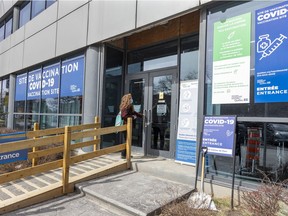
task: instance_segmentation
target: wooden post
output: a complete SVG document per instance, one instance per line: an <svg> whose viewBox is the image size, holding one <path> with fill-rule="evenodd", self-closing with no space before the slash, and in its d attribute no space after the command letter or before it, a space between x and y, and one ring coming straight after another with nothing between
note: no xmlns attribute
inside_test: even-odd
<svg viewBox="0 0 288 216"><path fill-rule="evenodd" d="M100 118L101 117L97 116L95 118L95 123L100 123ZM94 144L94 151L98 151L97 150L99 146L100 145ZM99 136L94 136L94 140L96 140L100 138ZM94 129L97 130L97 128Z"/></svg>
<svg viewBox="0 0 288 216"><path fill-rule="evenodd" d="M69 172L70 158L70 154L71 136L71 127L67 126L65 126L64 141L63 159L62 179L63 189L63 193L65 194L69 192Z"/></svg>
<svg viewBox="0 0 288 216"><path fill-rule="evenodd" d="M126 154L127 164L127 168L130 169L131 167L131 153L132 137L132 118L128 118L127 121L127 129L126 133L127 131L126 142Z"/></svg>
<svg viewBox="0 0 288 216"><path fill-rule="evenodd" d="M32 163L32 167L36 166L38 162L38 158L34 157L33 156ZM39 130L39 125L36 121L34 124L34 128L33 131L35 131ZM35 152L39 149L37 147L33 147L33 152ZM33 137L33 139L38 139L35 137Z"/></svg>

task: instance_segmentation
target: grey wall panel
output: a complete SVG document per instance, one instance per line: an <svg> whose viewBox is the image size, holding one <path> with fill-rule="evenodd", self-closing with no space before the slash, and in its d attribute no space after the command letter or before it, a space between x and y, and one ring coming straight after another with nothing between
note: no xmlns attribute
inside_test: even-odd
<svg viewBox="0 0 288 216"><path fill-rule="evenodd" d="M4 52L6 53L2 53L0 56L0 77L4 76L4 75L8 74L8 69L10 61L10 60L9 56L10 58L9 52Z"/></svg>
<svg viewBox="0 0 288 216"><path fill-rule="evenodd" d="M11 43L11 34L9 37L4 40L3 39L0 43L0 54L4 53L5 52L9 49L10 49Z"/></svg>
<svg viewBox="0 0 288 216"><path fill-rule="evenodd" d="M0 3L0 17L1 17L14 5L15 1L13 1L1 0Z"/></svg>
<svg viewBox="0 0 288 216"><path fill-rule="evenodd" d="M10 48L9 53L10 59L12 59L12 61L10 61L8 68L8 72L10 73L16 71L21 70L23 65L23 56L24 42L22 42L15 46L11 49Z"/></svg>
<svg viewBox="0 0 288 216"><path fill-rule="evenodd" d="M135 28L135 20L136 4L136 0L132 0L128 1L94 1L90 2L89 15L89 25L88 40L88 44L91 44L113 36L126 32Z"/></svg>
<svg viewBox="0 0 288 216"><path fill-rule="evenodd" d="M11 47L14 48L12 47L24 41L25 29L25 27L23 27L19 29L12 34L11 34L10 38L11 36Z"/></svg>
<svg viewBox="0 0 288 216"><path fill-rule="evenodd" d="M58 21L57 34L57 40L56 55L60 55L83 47L86 46L87 33L88 11L88 4L87 4L72 13L66 16Z"/></svg>
<svg viewBox="0 0 288 216"><path fill-rule="evenodd" d="M59 0L58 3L59 4L58 19L63 18L61 17L65 16L75 10L77 10L77 9L85 4L87 4L88 0L84 0L78 1L80 0Z"/></svg>
<svg viewBox="0 0 288 216"><path fill-rule="evenodd" d="M55 57L55 53L56 31L56 24L53 24L36 34L29 38L25 40L24 45L24 56L23 67L26 67L31 66L35 64L40 63L51 58Z"/></svg>
<svg viewBox="0 0 288 216"><path fill-rule="evenodd" d="M40 31L46 27L57 21L57 3L55 3L52 5L37 16L35 17L25 25L25 38L27 38L36 33Z"/></svg>
<svg viewBox="0 0 288 216"><path fill-rule="evenodd" d="M214 1L212 0L200 0L200 4L203 4Z"/></svg>
<svg viewBox="0 0 288 216"><path fill-rule="evenodd" d="M176 1L166 0L151 1L143 0L138 0L137 21L137 27L140 27L156 21L176 14L195 7L199 6L199 1L191 0L180 0Z"/></svg>

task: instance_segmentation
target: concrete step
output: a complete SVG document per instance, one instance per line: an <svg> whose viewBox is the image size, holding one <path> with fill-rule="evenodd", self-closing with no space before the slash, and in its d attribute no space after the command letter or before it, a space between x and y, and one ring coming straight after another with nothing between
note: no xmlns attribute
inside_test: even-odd
<svg viewBox="0 0 288 216"><path fill-rule="evenodd" d="M6 215L54 215L61 215L65 216L78 215L120 216L143 215L154 215L162 207L172 201L180 197L188 196L194 188L193 187L194 167L175 163L174 160L168 160L160 157L152 158L134 155L132 162L132 170L130 170L104 177L76 184L76 193L71 194L12 212ZM120 158L120 153L110 156L115 159Z"/></svg>
<svg viewBox="0 0 288 216"><path fill-rule="evenodd" d="M72 193L65 196L63 196L41 203L15 211L8 213L4 214L4 216L26 215L49 216L79 216L77 215L86 216L96 215L99 216L121 216L124 214L119 211L104 205L100 203L96 203L88 197L85 196L84 193Z"/></svg>
<svg viewBox="0 0 288 216"><path fill-rule="evenodd" d="M196 171L196 167L191 165L183 164L179 163L174 160L160 157L151 157L134 154L134 156L132 159L132 166L133 170L146 173L153 176L168 180L174 181L180 183L189 185L193 187L195 182Z"/></svg>
<svg viewBox="0 0 288 216"><path fill-rule="evenodd" d="M125 212L123 215L141 215L139 216L154 215L163 206L180 197L190 194L193 188L187 185L155 177L146 173L131 170L114 175L81 183L76 185L76 188L84 193L88 197L98 203L105 203L115 207L120 211Z"/></svg>

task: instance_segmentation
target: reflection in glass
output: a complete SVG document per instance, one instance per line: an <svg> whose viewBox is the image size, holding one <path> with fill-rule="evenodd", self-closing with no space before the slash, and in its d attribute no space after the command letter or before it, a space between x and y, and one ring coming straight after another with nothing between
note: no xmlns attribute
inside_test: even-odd
<svg viewBox="0 0 288 216"><path fill-rule="evenodd" d="M45 1L41 0L33 0L32 3L32 18L33 18L43 11L44 9L45 11Z"/></svg>
<svg viewBox="0 0 288 216"><path fill-rule="evenodd" d="M288 175L287 171L288 167L288 124L276 123L239 122L237 126L237 135L235 152L236 158L236 177L244 179L253 179L255 180L264 178L263 173L270 179L275 181L287 179ZM233 171L233 158L209 155L207 171L211 174L218 175L227 175L227 173L232 175Z"/></svg>
<svg viewBox="0 0 288 216"><path fill-rule="evenodd" d="M26 24L30 19L30 14L31 8L30 10L31 6L31 2L29 1L24 7L20 9L19 24L19 28Z"/></svg>
<svg viewBox="0 0 288 216"><path fill-rule="evenodd" d="M170 56L162 57L151 60L144 61L143 68L144 71L157 69L162 68L174 66L178 65L177 64L177 55L172 55L174 56Z"/></svg>
<svg viewBox="0 0 288 216"><path fill-rule="evenodd" d="M220 5L208 12L207 21L207 46L205 82L205 102L206 110L205 115L237 115L237 117L253 117L246 122L238 122L237 128L236 157L236 174L238 178L245 179L253 179L256 181L263 178L262 171L272 180L280 181L288 177L287 174L288 165L287 138L288 131L287 124L267 122L267 118L260 122L252 122L254 117L287 117L288 113L287 106L287 102L279 103L254 103L254 93L255 89L254 82L254 67L255 51L252 47L250 59L251 61L251 70L245 72L250 74L250 103L244 104L212 104L213 59L213 55L214 23L221 21L224 17L227 19L247 13L255 14L255 10L274 4L273 2L255 1L240 3L241 2ZM209 156L209 164L207 168L208 173L214 176L213 178L230 175L232 176L233 165L233 158L214 156ZM255 42L255 28L251 28L251 43ZM255 19L251 19L251 25L255 27Z"/></svg>
<svg viewBox="0 0 288 216"><path fill-rule="evenodd" d="M61 97L60 100L60 113L64 113L79 114L82 112L82 96L72 96L68 97ZM54 108L56 108L55 106Z"/></svg>
<svg viewBox="0 0 288 216"><path fill-rule="evenodd" d="M58 126L58 121L57 123L58 117L59 116L53 115L41 115L40 118L40 129L43 130L41 129L57 128Z"/></svg>
<svg viewBox="0 0 288 216"><path fill-rule="evenodd" d="M139 50L133 51L128 53L127 57L128 59L128 73L135 73L147 70L151 70L163 68L167 67L176 66L177 64L177 41L167 43Z"/></svg>
<svg viewBox="0 0 288 216"><path fill-rule="evenodd" d="M14 126L13 128L18 131L24 131L25 129L25 118L23 117L26 117L22 114L15 114L14 117Z"/></svg>
<svg viewBox="0 0 288 216"><path fill-rule="evenodd" d="M122 133L117 133L112 134L108 134L103 136L102 135L101 148L105 148L113 146L118 144L122 141L120 141L121 135ZM112 117L105 117L103 120L104 125L114 125L115 123L115 118L114 116Z"/></svg>
<svg viewBox="0 0 288 216"><path fill-rule="evenodd" d="M55 0L47 0L46 3L46 8L47 8L51 5L57 1Z"/></svg>
<svg viewBox="0 0 288 216"><path fill-rule="evenodd" d="M59 61L57 63L39 68L28 73L19 74L16 78L15 91L14 110L15 114L23 114L27 115L24 127L28 130L33 129L33 123L38 122L41 129L53 128L58 127L58 121L61 121L64 126L78 124L81 120L80 116L82 113L82 95L82 91L77 90L73 85L76 81L80 81L79 75L82 81L83 70L80 70L81 74L69 76L69 71L64 78L60 76L60 68L62 68ZM63 79L62 86L60 87L64 88L64 96L59 99L59 88L60 79ZM8 79L5 85L7 89L2 89L6 92L8 91L9 85ZM82 58L76 57L81 60L81 66L83 66L84 56L79 56ZM64 119L59 119L59 113L66 115ZM21 127L22 122L17 123L16 127ZM79 65L75 63L75 70ZM3 103L0 103L0 108L3 107ZM72 97L68 94L77 95ZM1 101L5 100L2 95ZM66 67L68 64L66 60ZM5 102L4 107L6 109Z"/></svg>
<svg viewBox="0 0 288 216"><path fill-rule="evenodd" d="M15 101L14 106L14 111L17 113L24 113L25 103L25 101Z"/></svg>
<svg viewBox="0 0 288 216"><path fill-rule="evenodd" d="M198 63L199 47L198 34L197 37L191 37L183 39L182 38L181 45L181 51L180 70L180 79L183 80L193 80L198 79Z"/></svg>
<svg viewBox="0 0 288 216"><path fill-rule="evenodd" d="M1 96L0 101L0 123L1 127L7 127L8 110L9 98L9 79L7 79L0 81Z"/></svg>
<svg viewBox="0 0 288 216"><path fill-rule="evenodd" d="M3 22L1 25L0 23L0 41L2 41L5 37L5 26Z"/></svg>
<svg viewBox="0 0 288 216"><path fill-rule="evenodd" d="M152 117L152 123L153 133L151 137L151 149L158 149L162 150L169 151L170 147L170 136L171 102L172 79L172 74L167 76L161 76L153 78L153 94Z"/></svg>
<svg viewBox="0 0 288 216"><path fill-rule="evenodd" d="M286 102L280 103L254 103L254 81L254 68L255 50L252 50L250 59L251 61L250 71L244 71L250 74L250 103L236 104L212 104L212 92L213 70L213 45L214 29L213 27L215 22L219 22L225 15L226 19L247 13L254 13L257 9L265 7L275 3L269 2L253 2L245 3L235 2L228 5L223 5L218 8L213 9L209 14L207 21L208 25L207 32L207 46L205 78L206 110L206 115L236 115L240 117L286 117L288 114L288 110L284 107L288 106ZM251 28L251 44L255 39L255 29ZM252 26L255 25L255 21L256 20L252 19ZM225 10L225 13L221 12Z"/></svg>
<svg viewBox="0 0 288 216"><path fill-rule="evenodd" d="M58 111L58 98L45 98L47 99L42 99L41 108L41 113L57 113Z"/></svg>
<svg viewBox="0 0 288 216"><path fill-rule="evenodd" d="M131 80L129 86L129 91L132 95L133 99L134 110L140 113L143 113L144 97L144 91L145 83L144 79L134 79L136 80ZM133 146L142 147L143 137L142 130L143 132L143 119L139 118L137 118L134 120L132 131L132 144Z"/></svg>
<svg viewBox="0 0 288 216"><path fill-rule="evenodd" d="M60 116L59 119L59 127L71 126L76 125L80 125L81 123L81 116Z"/></svg>
<svg viewBox="0 0 288 216"><path fill-rule="evenodd" d="M122 95L122 81L123 59L123 52L120 50L112 48L107 46L106 49L106 63L104 73L104 87L102 117L102 123L104 127L111 126L115 126L115 120L117 113L118 115L120 102ZM110 134L102 136L101 148L116 145L122 142L120 138L120 134L114 135Z"/></svg>
<svg viewBox="0 0 288 216"><path fill-rule="evenodd" d="M39 113L40 103L40 99L37 99L33 100L27 100L27 111L25 112L30 113Z"/></svg>
<svg viewBox="0 0 288 216"><path fill-rule="evenodd" d="M34 129L34 123L38 123L38 125L40 121L39 120L39 114L35 115L26 115L26 131L30 131Z"/></svg>
<svg viewBox="0 0 288 216"><path fill-rule="evenodd" d="M5 38L7 38L10 34L11 36L12 30L12 24L13 18L11 17L10 19L6 21L5 26Z"/></svg>

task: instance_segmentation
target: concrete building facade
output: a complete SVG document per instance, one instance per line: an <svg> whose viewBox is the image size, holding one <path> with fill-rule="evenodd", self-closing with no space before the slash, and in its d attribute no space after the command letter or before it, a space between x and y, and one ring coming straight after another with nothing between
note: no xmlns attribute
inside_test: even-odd
<svg viewBox="0 0 288 216"><path fill-rule="evenodd" d="M120 98L129 91L133 96L134 110L145 114L145 118L135 120L133 127L133 151L148 155L168 157L182 163L197 165L197 157L200 147L204 116L236 116L237 122L236 127L237 137L235 149L236 161L236 176L241 180L256 180L260 178L259 169L276 178L283 179L288 160L287 156L288 120L285 107L288 101L288 93L283 80L287 78L287 66L283 58L286 49L288 49L285 27L287 1L242 1L182 0L178 1L122 0L109 1L95 0L67 1L69 0L11 1L1 0L0 5L0 68L1 90L1 126L23 131L33 129L33 122L39 122L42 129L93 122L95 116L100 116L102 126L112 126L119 111ZM207 177L225 179L233 172L233 158L209 155L207 162ZM102 148L120 143L120 135L102 137Z"/></svg>

